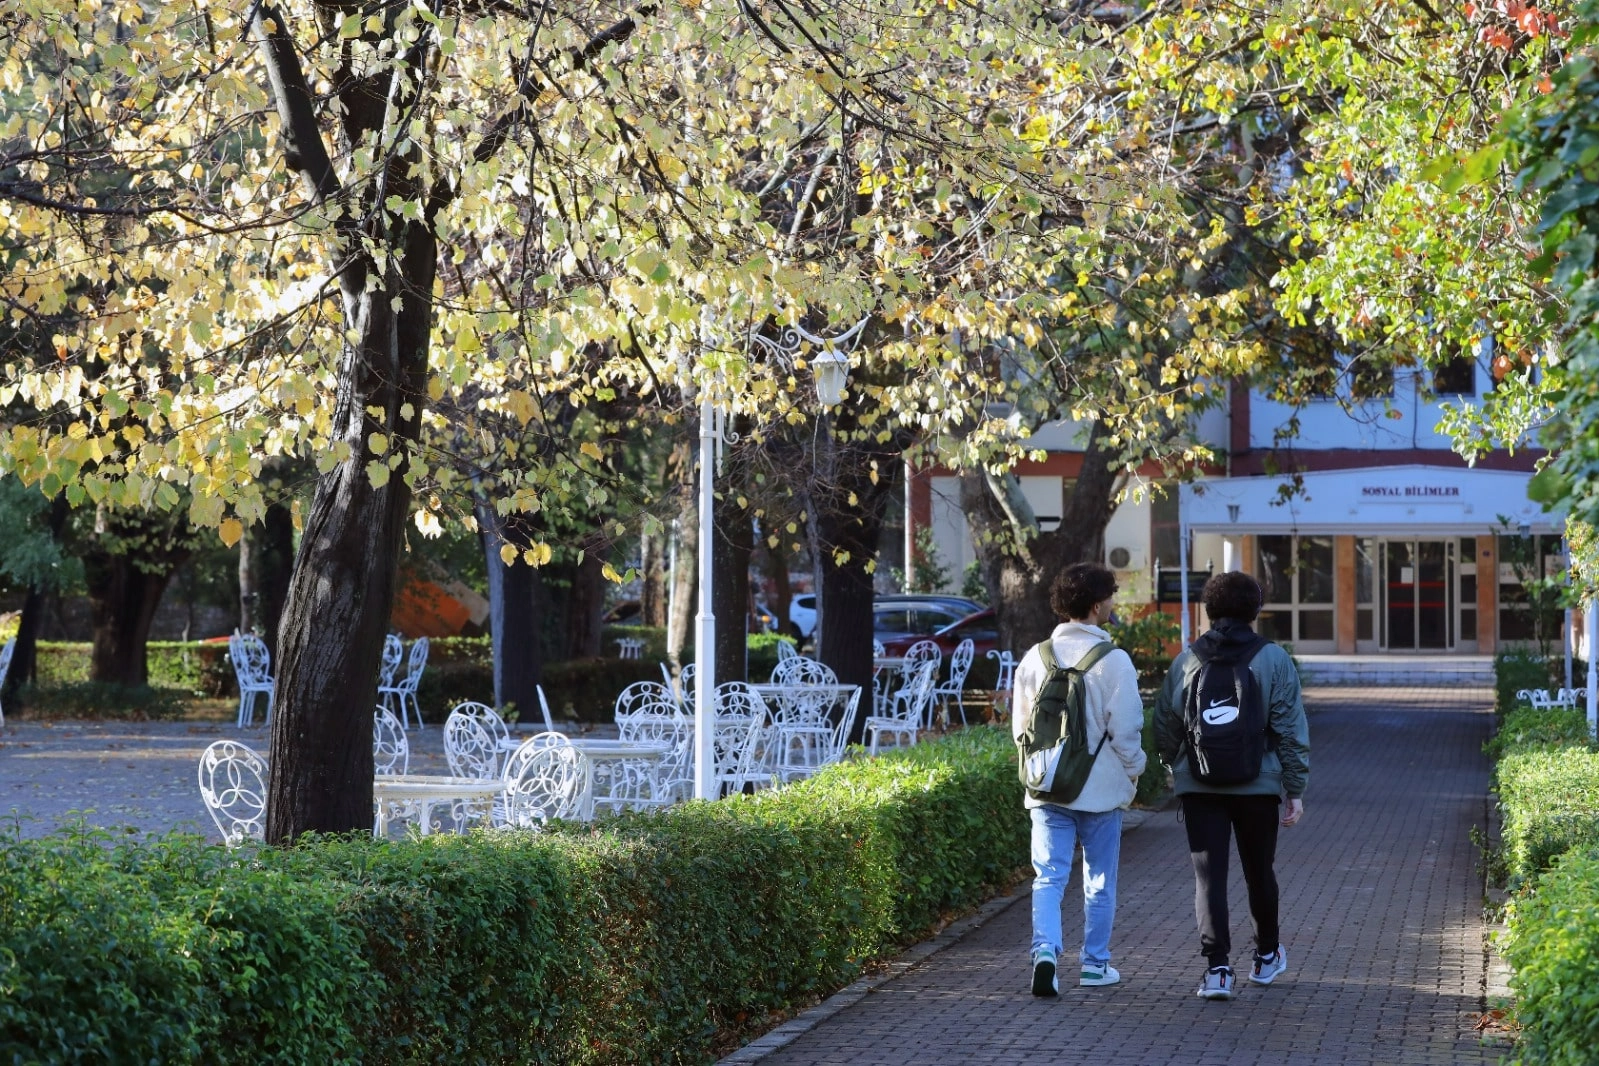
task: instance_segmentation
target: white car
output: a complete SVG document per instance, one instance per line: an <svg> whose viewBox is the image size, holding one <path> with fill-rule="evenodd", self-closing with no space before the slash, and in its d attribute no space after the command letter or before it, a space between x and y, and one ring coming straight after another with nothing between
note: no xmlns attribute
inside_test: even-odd
<svg viewBox="0 0 1599 1066"><path fill-rule="evenodd" d="M810 639L815 628L817 617L815 594L801 594L791 597L787 632L801 640Z"/></svg>

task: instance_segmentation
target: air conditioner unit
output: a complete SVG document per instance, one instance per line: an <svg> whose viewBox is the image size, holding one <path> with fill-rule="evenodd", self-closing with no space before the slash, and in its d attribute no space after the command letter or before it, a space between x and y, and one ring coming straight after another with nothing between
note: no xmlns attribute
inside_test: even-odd
<svg viewBox="0 0 1599 1066"><path fill-rule="evenodd" d="M1130 571L1143 570L1145 566L1145 556L1142 549L1123 546L1112 546L1107 549L1106 557L1107 565L1112 569L1118 571Z"/></svg>

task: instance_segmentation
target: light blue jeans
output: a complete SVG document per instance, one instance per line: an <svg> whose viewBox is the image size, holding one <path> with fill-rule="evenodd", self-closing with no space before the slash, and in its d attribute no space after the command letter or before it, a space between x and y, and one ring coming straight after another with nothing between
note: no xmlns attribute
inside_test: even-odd
<svg viewBox="0 0 1599 1066"><path fill-rule="evenodd" d="M1105 965L1110 961L1110 942L1115 914L1122 814L1119 809L1106 812L1082 812L1048 804L1031 809L1031 855L1035 873L1032 898L1033 952L1048 945L1059 958L1062 954L1062 909L1076 842L1083 846L1084 940L1079 956L1081 964Z"/></svg>

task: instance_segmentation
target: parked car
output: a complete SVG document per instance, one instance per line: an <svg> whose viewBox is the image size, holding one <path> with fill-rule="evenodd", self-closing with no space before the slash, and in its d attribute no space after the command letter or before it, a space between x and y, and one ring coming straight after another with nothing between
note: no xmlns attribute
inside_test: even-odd
<svg viewBox="0 0 1599 1066"><path fill-rule="evenodd" d="M938 644L946 660L963 639L973 639L975 657L980 658L998 647L998 633L995 612L990 608L983 608L951 623L928 635L906 635L883 641L886 653L891 656L903 655L912 644L923 639L932 639Z"/></svg>
<svg viewBox="0 0 1599 1066"><path fill-rule="evenodd" d="M984 609L981 605L963 597L891 595L878 597L874 603L874 636L887 648L891 643L906 647L916 639L931 636L940 630Z"/></svg>

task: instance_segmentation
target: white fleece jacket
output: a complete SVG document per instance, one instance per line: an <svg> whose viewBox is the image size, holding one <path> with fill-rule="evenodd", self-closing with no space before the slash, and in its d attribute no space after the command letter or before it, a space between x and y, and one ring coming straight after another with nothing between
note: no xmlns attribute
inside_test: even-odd
<svg viewBox="0 0 1599 1066"><path fill-rule="evenodd" d="M1087 812L1104 812L1129 805L1135 794L1137 780L1147 762L1141 743L1143 708L1138 690L1136 669L1127 653L1116 648L1087 671L1086 709L1089 748L1098 747L1102 736L1109 735L1077 800L1064 807ZM1019 735L1046 677L1046 670L1036 648L1030 648L1015 670L1011 702L1013 733ZM1111 639L1103 629L1083 623L1069 622L1057 626L1051 637L1054 653L1061 666L1075 666L1097 642ZM1024 804L1029 808L1041 806L1045 802L1027 797Z"/></svg>

